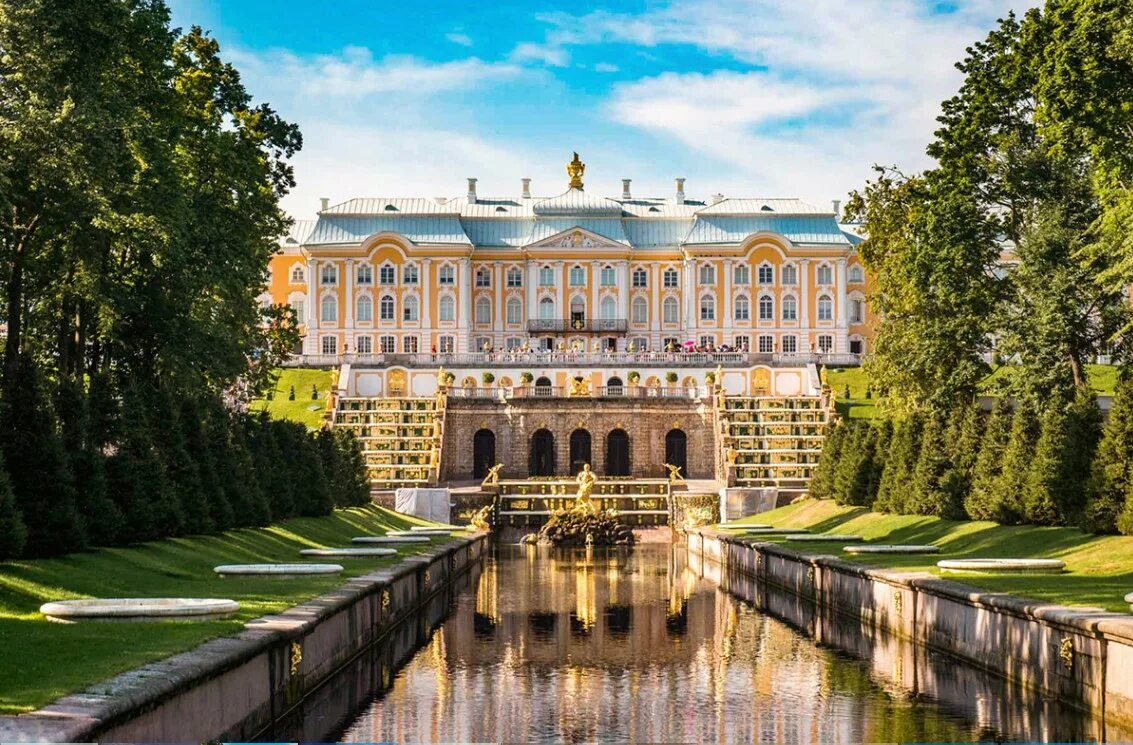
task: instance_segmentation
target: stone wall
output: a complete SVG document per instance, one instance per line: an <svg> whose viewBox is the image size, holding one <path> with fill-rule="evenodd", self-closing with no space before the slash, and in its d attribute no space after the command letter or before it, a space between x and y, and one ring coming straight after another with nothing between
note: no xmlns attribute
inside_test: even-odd
<svg viewBox="0 0 1133 745"><path fill-rule="evenodd" d="M554 436L556 473L569 474L571 432L577 429L587 430L591 437L591 465L600 475L605 472L607 435L614 429L622 429L629 435L631 475L637 477L660 477L668 475L664 467L666 434L673 429L680 429L687 435L688 478L709 479L714 475L714 454L715 410L704 401L689 399L604 399L582 398L514 399L506 402L450 397L447 402L440 480L467 480L473 478L473 437L478 430L486 429L495 433L495 461L503 464L501 478L527 478L532 435L540 429L548 429Z"/></svg>

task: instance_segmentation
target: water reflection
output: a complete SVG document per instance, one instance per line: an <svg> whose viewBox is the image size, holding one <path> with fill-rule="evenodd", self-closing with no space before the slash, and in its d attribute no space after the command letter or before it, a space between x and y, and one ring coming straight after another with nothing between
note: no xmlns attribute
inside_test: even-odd
<svg viewBox="0 0 1133 745"><path fill-rule="evenodd" d="M702 566L688 566L683 550L643 545L635 550L583 550L564 552L532 547L501 547L472 587L457 597L450 616L391 684L345 731L344 741L739 741L798 742L971 741L977 739L1095 739L1101 735L1092 722L1050 703L1033 702L996 679L924 653L898 641L869 637L852 625L826 619L792 597L728 577L701 578ZM720 581L749 602L717 589Z"/></svg>

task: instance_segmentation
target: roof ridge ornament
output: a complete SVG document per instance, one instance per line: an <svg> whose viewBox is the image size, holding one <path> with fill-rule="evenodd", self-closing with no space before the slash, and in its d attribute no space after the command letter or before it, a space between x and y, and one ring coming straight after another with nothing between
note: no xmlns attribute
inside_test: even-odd
<svg viewBox="0 0 1133 745"><path fill-rule="evenodd" d="M585 164L581 162L578 153L574 152L572 161L566 165L566 169L567 173L570 178L569 187L583 190L583 175L585 171Z"/></svg>

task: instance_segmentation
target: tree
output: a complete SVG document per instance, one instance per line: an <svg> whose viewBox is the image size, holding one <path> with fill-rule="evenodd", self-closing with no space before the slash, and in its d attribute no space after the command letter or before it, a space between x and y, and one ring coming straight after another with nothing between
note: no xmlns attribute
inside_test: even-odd
<svg viewBox="0 0 1133 745"><path fill-rule="evenodd" d="M1087 488L1087 503L1085 513L1085 527L1093 533L1115 533L1119 531L1118 518L1126 509L1127 495L1133 494L1133 377L1124 374L1117 382L1112 404L1092 466ZM1133 509L1128 510L1133 518Z"/></svg>
<svg viewBox="0 0 1133 745"><path fill-rule="evenodd" d="M1043 417L1041 429L1023 493L1024 516L1028 522L1041 525L1066 525L1079 523L1082 519L1086 497L1086 484L1089 478L1091 461L1100 433L1100 414L1091 396L1080 396L1071 406L1049 406Z"/></svg>
<svg viewBox="0 0 1133 745"><path fill-rule="evenodd" d="M847 437L848 426L843 422L838 422L829 427L823 442L818 464L814 470L809 487L810 496L820 499L829 499L834 498L836 494L835 475L837 470L841 452Z"/></svg>
<svg viewBox="0 0 1133 745"><path fill-rule="evenodd" d="M875 450L877 442L876 429L867 421L852 422L847 437L847 443L842 450L835 474L835 501L841 504L864 506L871 504L872 500L869 496L870 483L873 477Z"/></svg>
<svg viewBox="0 0 1133 745"><path fill-rule="evenodd" d="M916 414L909 414L895 425L891 443L878 489L878 493L873 508L878 511L902 514L910 510L909 487L914 475L919 454L922 425L921 417Z"/></svg>
<svg viewBox="0 0 1133 745"><path fill-rule="evenodd" d="M945 486L944 479L951 464L946 438L946 423L942 412L933 412L926 418L921 437L919 453L913 470L906 510L916 514L931 515L953 519L962 518L962 507L951 500L953 496Z"/></svg>
<svg viewBox="0 0 1133 745"><path fill-rule="evenodd" d="M964 500L965 510L972 519L983 520L994 520L998 515L997 511L996 486L1002 471L1005 450L1010 439L1012 419L1011 408L1005 400L999 400L993 408L986 424L973 471L971 489Z"/></svg>
<svg viewBox="0 0 1133 745"><path fill-rule="evenodd" d="M7 473L0 461L0 560L16 558L22 555L26 544L27 532L8 478Z"/></svg>
<svg viewBox="0 0 1133 745"><path fill-rule="evenodd" d="M866 492L863 496L863 505L871 506L877 501L880 485L886 466L893 435L893 426L888 417L870 426L873 433L872 458L869 476L866 487Z"/></svg>
<svg viewBox="0 0 1133 745"><path fill-rule="evenodd" d="M945 446L948 453L948 461L939 482L947 505L947 516L953 519L963 519L967 517L966 500L971 491L983 434L983 417L977 399L965 404L958 405L953 411L945 438Z"/></svg>
<svg viewBox="0 0 1133 745"><path fill-rule="evenodd" d="M988 506L988 519L1004 524L1017 524L1025 520L1025 508L1023 502L1023 489L1028 475L1037 437L1038 426L1033 411L1021 400L1016 406L1012 419L1009 437L1003 453L1002 466L992 488L991 500Z"/></svg>

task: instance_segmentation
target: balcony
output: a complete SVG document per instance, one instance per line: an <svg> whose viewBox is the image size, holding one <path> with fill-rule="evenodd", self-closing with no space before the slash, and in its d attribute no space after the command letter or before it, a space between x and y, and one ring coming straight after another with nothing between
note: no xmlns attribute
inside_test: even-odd
<svg viewBox="0 0 1133 745"><path fill-rule="evenodd" d="M626 319L602 319L588 318L586 319L529 319L527 323L528 334L549 333L625 333L629 327Z"/></svg>
<svg viewBox="0 0 1133 745"><path fill-rule="evenodd" d="M409 354L293 355L282 364L286 367L335 367L345 364L361 367L388 367L395 366L428 368L497 367L614 367L675 368L705 367L746 368L757 365L796 367L812 363L830 366L855 366L861 364L863 356L851 354L775 354L732 352L597 352L504 350L490 353Z"/></svg>

